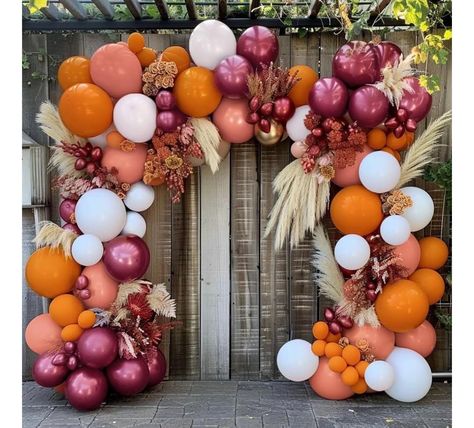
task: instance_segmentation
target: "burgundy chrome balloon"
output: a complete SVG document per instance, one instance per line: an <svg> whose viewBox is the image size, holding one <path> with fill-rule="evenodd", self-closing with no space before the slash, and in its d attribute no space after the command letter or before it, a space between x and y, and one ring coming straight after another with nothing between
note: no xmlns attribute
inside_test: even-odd
<svg viewBox="0 0 474 428"><path fill-rule="evenodd" d="M402 54L401 50L398 46L391 42L384 41L377 44L373 44L380 68L381 70L387 66L393 66L398 63Z"/></svg>
<svg viewBox="0 0 474 428"><path fill-rule="evenodd" d="M171 110L175 108L176 106L176 102L173 93L167 90L162 90L156 95L155 102L156 104L158 109L162 111Z"/></svg>
<svg viewBox="0 0 474 428"><path fill-rule="evenodd" d="M342 332L342 328L340 324L336 321L333 321L329 323L329 329L332 334L338 334Z"/></svg>
<svg viewBox="0 0 474 428"><path fill-rule="evenodd" d="M45 353L38 356L33 366L33 377L36 382L40 385L44 387L53 387L58 385L62 383L65 379L69 372L69 370L64 365L54 364L52 363L55 361L56 353Z"/></svg>
<svg viewBox="0 0 474 428"><path fill-rule="evenodd" d="M313 112L324 117L339 117L343 116L346 110L349 97L348 91L343 81L335 77L319 79L312 87L309 94L309 104Z"/></svg>
<svg viewBox="0 0 474 428"><path fill-rule="evenodd" d="M408 118L414 120L415 122L419 122L426 117L431 108L432 102L432 96L427 92L426 88L420 86L418 77L408 77L404 79L412 91L404 90L399 107L405 109L408 114Z"/></svg>
<svg viewBox="0 0 474 428"><path fill-rule="evenodd" d="M215 83L220 92L226 97L231 98L241 98L246 96L247 90L247 78L253 71L252 65L245 57L238 55L231 55L221 61L214 71L214 77Z"/></svg>
<svg viewBox="0 0 474 428"><path fill-rule="evenodd" d="M97 409L106 398L108 390L108 384L105 375L99 370L86 367L82 367L71 373L67 379L65 387L65 395L70 404L76 409L84 411Z"/></svg>
<svg viewBox="0 0 474 428"><path fill-rule="evenodd" d="M279 97L274 102L273 111L272 115L274 119L283 123L287 122L293 115L296 109L294 104L292 100L288 97Z"/></svg>
<svg viewBox="0 0 474 428"><path fill-rule="evenodd" d="M148 358L147 363L149 371L149 375L148 384L149 387L154 386L160 383L164 379L166 372L166 366L167 368L166 360L162 352L158 348L155 353Z"/></svg>
<svg viewBox="0 0 474 428"><path fill-rule="evenodd" d="M75 284L75 288L79 290L82 290L88 287L89 283L89 279L85 275L81 275L76 279Z"/></svg>
<svg viewBox="0 0 474 428"><path fill-rule="evenodd" d="M385 120L389 110L389 101L383 92L372 86L366 85L354 91L349 101L349 113L352 119L358 123L358 125L364 128L374 128Z"/></svg>
<svg viewBox="0 0 474 428"><path fill-rule="evenodd" d="M95 328L85 330L79 339L77 344L78 354L81 363L88 367L99 369L104 368L112 363L118 355L118 341L115 332L111 329L107 327L97 327Z"/></svg>
<svg viewBox="0 0 474 428"><path fill-rule="evenodd" d="M63 347L65 353L68 354L73 354L76 350L76 345L74 342L68 341L67 343L66 341Z"/></svg>
<svg viewBox="0 0 474 428"><path fill-rule="evenodd" d="M333 310L334 309L329 308L325 308L324 313L324 317L326 321L330 322L334 320L335 318L335 314Z"/></svg>
<svg viewBox="0 0 474 428"><path fill-rule="evenodd" d="M110 384L120 395L127 396L134 395L144 390L148 384L150 374L147 363L141 356L137 358L128 360L119 358L106 368L106 373Z"/></svg>
<svg viewBox="0 0 474 428"><path fill-rule="evenodd" d="M265 27L256 25L249 28L242 33L237 42L237 54L242 56L248 60L255 68L263 64L268 65L276 60L278 56L279 48L278 40L276 36L272 31Z"/></svg>
<svg viewBox="0 0 474 428"><path fill-rule="evenodd" d="M74 214L77 202L76 200L70 199L64 199L60 204L59 209L59 213L61 218L66 222L73 223L74 218Z"/></svg>
<svg viewBox="0 0 474 428"><path fill-rule="evenodd" d="M186 121L186 116L180 111L176 109L171 110L161 111L157 114L156 121L157 128L158 128L165 132L171 132L175 131L177 127L185 123Z"/></svg>
<svg viewBox="0 0 474 428"><path fill-rule="evenodd" d="M63 225L63 229L71 231L77 234L77 235L81 235L82 233L77 224L67 223Z"/></svg>

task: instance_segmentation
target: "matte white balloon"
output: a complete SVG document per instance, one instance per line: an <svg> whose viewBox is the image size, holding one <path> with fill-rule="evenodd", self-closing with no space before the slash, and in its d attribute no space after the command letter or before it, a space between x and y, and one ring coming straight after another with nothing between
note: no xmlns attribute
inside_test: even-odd
<svg viewBox="0 0 474 428"><path fill-rule="evenodd" d="M429 224L433 217L434 211L434 204L430 195L425 191L417 187L405 187L399 190L412 199L412 207L406 208L402 215L409 223L411 231L413 232L421 230Z"/></svg>
<svg viewBox="0 0 474 428"><path fill-rule="evenodd" d="M409 239L410 235L410 225L407 220L403 217L399 215L391 215L384 219L381 224L380 229L381 236L384 241L388 244L393 245L401 245Z"/></svg>
<svg viewBox="0 0 474 428"><path fill-rule="evenodd" d="M214 70L222 60L236 53L236 47L237 43L234 35L231 29L226 25L219 21L211 19L204 21L197 25L190 35L189 44L189 51L194 63L199 66Z"/></svg>
<svg viewBox="0 0 474 428"><path fill-rule="evenodd" d="M390 396L398 401L407 402L414 402L420 400L429 392L432 382L432 373L429 365L425 359L421 355L414 351L406 348L396 347L387 358L386 362L392 366L395 374L395 378L391 387L385 391Z"/></svg>
<svg viewBox="0 0 474 428"><path fill-rule="evenodd" d="M141 238L145 235L146 229L146 223L144 218L139 213L132 211L128 211L127 216L126 223L120 235L135 235Z"/></svg>
<svg viewBox="0 0 474 428"><path fill-rule="evenodd" d="M88 141L95 146L99 146L103 149L107 147L107 135L111 132L116 131L116 126L112 123L103 133L97 136L88 138Z"/></svg>
<svg viewBox="0 0 474 428"><path fill-rule="evenodd" d="M395 188L400 178L401 171L400 164L394 156L384 151L374 151L363 158L363 159L359 167L359 177L363 185L369 190L376 193L382 193L387 192Z"/></svg>
<svg viewBox="0 0 474 428"><path fill-rule="evenodd" d="M319 358L312 352L311 345L309 342L300 339L296 339L285 343L278 352L277 357L277 365L279 370L284 377L290 380L297 382L303 381L309 379L317 370L319 363Z"/></svg>
<svg viewBox="0 0 474 428"><path fill-rule="evenodd" d="M83 266L89 266L93 265L97 263L101 260L103 253L103 247L102 243L99 238L93 235L88 234L84 234L77 237L74 241L71 248L72 258L78 263Z"/></svg>
<svg viewBox="0 0 474 428"><path fill-rule="evenodd" d="M153 187L145 184L141 181L132 184L124 200L126 207L133 211L140 212L147 210L153 203L155 195Z"/></svg>
<svg viewBox="0 0 474 428"><path fill-rule="evenodd" d="M310 111L310 107L307 105L302 105L304 106L297 107L292 117L287 121L286 126L286 131L290 139L294 141L303 141L310 132L305 126L304 121L306 114Z"/></svg>
<svg viewBox="0 0 474 428"><path fill-rule="evenodd" d="M344 268L350 270L356 270L364 266L368 261L370 257L370 247L367 241L359 235L353 234L348 234L338 240L335 246L335 258L338 264Z"/></svg>
<svg viewBox="0 0 474 428"><path fill-rule="evenodd" d="M385 361L379 360L380 361L375 361L369 364L366 370L364 375L366 383L372 390L377 391L385 391L393 385L394 381L395 374L394 370L390 364Z"/></svg>
<svg viewBox="0 0 474 428"><path fill-rule="evenodd" d="M140 143L146 142L152 138L155 132L156 126L157 107L154 101L150 98L142 94L128 94L119 99L114 108L113 113L113 121L119 133L127 139L133 142Z"/></svg>
<svg viewBox="0 0 474 428"><path fill-rule="evenodd" d="M126 220L126 209L121 199L112 191L105 189L94 189L87 192L78 200L75 211L76 222L80 230L85 234L89 234L94 235L103 242L107 242L119 235L125 224Z"/></svg>

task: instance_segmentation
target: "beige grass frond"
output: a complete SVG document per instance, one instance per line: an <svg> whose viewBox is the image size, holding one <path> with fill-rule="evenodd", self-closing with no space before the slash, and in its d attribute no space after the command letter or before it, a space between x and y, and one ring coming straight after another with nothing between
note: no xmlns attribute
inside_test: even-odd
<svg viewBox="0 0 474 428"><path fill-rule="evenodd" d="M374 327L378 327L381 325L375 311L375 306L373 305L366 309L356 311L356 307L353 303L349 302L344 298L339 304L339 310L340 315L344 315L348 316L353 319L354 323L360 326L367 325Z"/></svg>
<svg viewBox="0 0 474 428"><path fill-rule="evenodd" d="M64 229L53 222L49 221L40 222L40 229L39 231L33 240L37 248L43 247L60 248L63 250L66 257L71 257L71 250L72 244L78 235L71 231Z"/></svg>
<svg viewBox="0 0 474 428"><path fill-rule="evenodd" d="M424 167L434 160L433 152L439 140L442 136L446 128L451 121L452 115L451 109L440 117L431 123L421 135L414 142L407 152L401 166L401 176L396 188L399 188L423 174Z"/></svg>
<svg viewBox="0 0 474 428"><path fill-rule="evenodd" d="M203 118L193 118L189 120L194 129L194 135L196 140L199 144L203 152L206 163L210 168L213 174L217 172L219 168L219 165L222 159L217 150L220 144L221 138L217 128L210 120Z"/></svg>
<svg viewBox="0 0 474 428"><path fill-rule="evenodd" d="M142 281L132 281L134 282L123 283L119 285L118 290L117 296L111 308L112 311L117 311L124 306L127 302L128 296L133 294L138 293L142 290Z"/></svg>
<svg viewBox="0 0 474 428"><path fill-rule="evenodd" d="M159 315L161 315L170 318L176 318L176 304L174 299L172 299L164 284L154 284L151 291L147 296L147 300L152 310Z"/></svg>

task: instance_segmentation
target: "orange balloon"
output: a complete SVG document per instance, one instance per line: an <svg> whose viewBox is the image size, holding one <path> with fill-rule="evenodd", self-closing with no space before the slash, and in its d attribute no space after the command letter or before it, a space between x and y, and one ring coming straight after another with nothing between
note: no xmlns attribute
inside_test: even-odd
<svg viewBox="0 0 474 428"><path fill-rule="evenodd" d="M359 341L366 342L369 344L370 348L376 359L380 359L382 360L386 359L393 350L395 345L395 334L382 326L378 327L374 327L367 325L360 326L355 324L352 328L343 331L344 336L349 339L350 343L357 346Z"/></svg>
<svg viewBox="0 0 474 428"><path fill-rule="evenodd" d="M66 257L62 249L54 249L50 247L44 247L35 251L28 260L25 270L26 281L32 290L41 296L51 298L71 291L77 278L81 272L81 266L71 257Z"/></svg>
<svg viewBox="0 0 474 428"><path fill-rule="evenodd" d="M353 345L348 345L343 348L342 352L342 356L347 363L348 365L353 366L360 362L361 356L360 350L355 346Z"/></svg>
<svg viewBox="0 0 474 428"><path fill-rule="evenodd" d="M355 367L358 372L360 377L363 378L364 378L365 372L369 364L367 361L363 360L360 361L360 362L355 365Z"/></svg>
<svg viewBox="0 0 474 428"><path fill-rule="evenodd" d="M325 399L334 400L341 400L346 399L352 396L353 392L350 387L344 384L339 373L332 371L329 367L327 358L324 357L319 359L319 363L317 371L315 373L309 380L310 385L314 392Z"/></svg>
<svg viewBox="0 0 474 428"><path fill-rule="evenodd" d="M387 137L384 131L378 128L374 128L367 133L367 145L371 148L375 150L383 149L382 148L386 146L387 141Z"/></svg>
<svg viewBox="0 0 474 428"><path fill-rule="evenodd" d="M61 332L61 337L64 342L68 342L69 341L73 342L78 340L81 336L83 332L83 329L77 324L71 324L64 327Z"/></svg>
<svg viewBox="0 0 474 428"><path fill-rule="evenodd" d="M396 334L396 345L400 347L411 349L425 357L429 356L433 351L436 345L436 334L435 330L429 321L425 320L421 325L405 333L400 333Z"/></svg>
<svg viewBox="0 0 474 428"><path fill-rule="evenodd" d="M349 366L342 372L341 377L342 380L345 385L352 386L356 385L359 380L359 374L357 370L353 367Z"/></svg>
<svg viewBox="0 0 474 428"><path fill-rule="evenodd" d="M335 372L342 373L347 367L347 363L345 359L343 357L339 356L334 356L330 358L329 359L328 364L330 369Z"/></svg>
<svg viewBox="0 0 474 428"><path fill-rule="evenodd" d="M369 191L360 185L352 185L342 189L336 194L331 203L330 208L330 217L336 228L344 234L352 234L365 235L369 234L378 228L383 218L382 207L380 197L376 194Z"/></svg>
<svg viewBox="0 0 474 428"><path fill-rule="evenodd" d="M116 149L120 149L121 143L126 139L117 131L113 131L109 133L108 133L106 137L107 147L108 147Z"/></svg>
<svg viewBox="0 0 474 428"><path fill-rule="evenodd" d="M335 342L337 343L341 338L342 337L340 333L336 334L329 332L329 333L326 338L326 342L331 343Z"/></svg>
<svg viewBox="0 0 474 428"><path fill-rule="evenodd" d="M332 342L331 343L327 343L325 347L325 355L328 359L329 358L336 356L341 356L342 354L342 348L339 344Z"/></svg>
<svg viewBox="0 0 474 428"><path fill-rule="evenodd" d="M148 47L144 47L141 51L137 53L137 57L139 60L142 67L146 67L148 66L157 59L157 54L155 50Z"/></svg>
<svg viewBox="0 0 474 428"><path fill-rule="evenodd" d="M118 149L108 147L103 150L103 156L100 164L110 170L114 166L118 171L117 177L119 181L130 184L132 184L142 180L144 172L145 161L147 156L147 144L135 144L134 150L128 152Z"/></svg>
<svg viewBox="0 0 474 428"><path fill-rule="evenodd" d="M423 290L413 281L402 279L388 285L384 287L382 292L377 298L375 302L375 310L380 322L383 326L396 333L403 333L418 327L426 318L429 308L429 303L428 298Z"/></svg>
<svg viewBox="0 0 474 428"><path fill-rule="evenodd" d="M62 62L58 70L58 81L60 86L63 91L76 84L81 83L92 83L92 79L90 73L90 61L88 58L80 56L73 56L68 58Z"/></svg>
<svg viewBox="0 0 474 428"><path fill-rule="evenodd" d="M127 40L127 45L130 50L135 53L139 53L145 46L145 39L143 35L137 32L133 32L135 33L130 34Z"/></svg>
<svg viewBox="0 0 474 428"><path fill-rule="evenodd" d="M323 340L317 340L313 342L312 347L312 352L316 355L320 357L324 355L325 351L326 342Z"/></svg>
<svg viewBox="0 0 474 428"><path fill-rule="evenodd" d="M163 51L161 57L162 61L170 62L174 62L178 70L178 74L189 68L191 63L190 57L187 51L183 47L179 46L170 46Z"/></svg>
<svg viewBox="0 0 474 428"><path fill-rule="evenodd" d="M409 278L420 286L426 294L428 298L430 305L434 304L441 300L444 294L445 290L445 283L443 277L439 273L434 270L426 268L422 268L415 271Z"/></svg>
<svg viewBox="0 0 474 428"><path fill-rule="evenodd" d="M51 303L49 307L49 313L51 317L59 326L64 327L68 325L77 323L78 318L80 314L84 309L82 302L75 296L71 294L63 294L54 298Z"/></svg>
<svg viewBox="0 0 474 428"><path fill-rule="evenodd" d="M92 328L96 321L96 316L94 312L90 310L85 310L80 313L78 318L77 323L82 329L85 329Z"/></svg>
<svg viewBox="0 0 474 428"><path fill-rule="evenodd" d="M72 133L81 137L93 137L102 133L111 125L112 121L113 105L110 96L102 89L98 86L90 83L78 83L68 88L62 95L59 101L59 114L64 124Z"/></svg>
<svg viewBox="0 0 474 428"><path fill-rule="evenodd" d="M203 67L191 67L179 74L176 80L173 90L178 108L187 115L193 117L205 117L215 111L219 104L222 96L215 85L213 72Z"/></svg>
<svg viewBox="0 0 474 428"><path fill-rule="evenodd" d="M61 328L54 321L49 314L40 314L31 320L25 330L25 340L29 348L35 353L40 354L57 349L62 346L61 333Z"/></svg>
<svg viewBox="0 0 474 428"><path fill-rule="evenodd" d="M290 75L295 75L300 79L292 88L288 94L288 97L292 100L296 107L309 104L308 103L309 92L314 84L318 79L318 74L310 67L306 65L297 65L290 68L289 71Z"/></svg>
<svg viewBox="0 0 474 428"><path fill-rule="evenodd" d="M387 147L388 147L395 151L404 150L407 146L408 142L407 141L407 136L405 132L403 133L401 137L397 138L394 134L393 132L392 132L388 134L387 139Z"/></svg>
<svg viewBox="0 0 474 428"><path fill-rule="evenodd" d="M364 379L365 378L360 378L357 382L356 384L351 387L352 391L357 394L362 394L368 391L368 387Z"/></svg>
<svg viewBox="0 0 474 428"><path fill-rule="evenodd" d="M329 333L329 328L327 323L323 321L319 321L315 323L314 322L312 330L313 335L316 339L325 340Z"/></svg>
<svg viewBox="0 0 474 428"><path fill-rule="evenodd" d="M420 268L430 268L435 270L439 269L446 263L448 259L449 251L448 247L445 242L440 239L436 237L424 237L419 242L421 252L420 256L419 265Z"/></svg>
<svg viewBox="0 0 474 428"><path fill-rule="evenodd" d="M93 308L97 307L105 310L109 309L117 295L119 283L109 276L103 262L100 262L91 266L85 267L82 273L84 275L88 278L89 282L88 289L90 291L91 295L89 299L83 300L84 305L88 308Z"/></svg>
<svg viewBox="0 0 474 428"><path fill-rule="evenodd" d="M400 258L399 264L406 268L405 277L409 277L416 269L419 264L420 256L420 246L418 241L412 233L409 238L405 243L394 248L394 254Z"/></svg>

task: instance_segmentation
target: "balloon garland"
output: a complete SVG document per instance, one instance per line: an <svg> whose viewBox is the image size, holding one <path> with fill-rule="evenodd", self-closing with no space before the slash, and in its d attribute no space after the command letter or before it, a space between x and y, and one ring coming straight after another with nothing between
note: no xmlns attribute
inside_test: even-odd
<svg viewBox="0 0 474 428"><path fill-rule="evenodd" d="M296 159L279 173L273 184L278 196L265 234L276 228L275 248L281 248L287 236L295 247L309 230L315 237L316 284L334 304L313 327L314 344L294 339L282 347L276 360L283 375L294 381L309 379L314 392L328 399L342 399L371 388L403 401L420 399L431 385L431 374L424 357L434 349L435 331L425 319L429 306L440 299L445 287L436 271L448 259L445 244L433 237L418 242L411 233L428 225L433 214L433 200L419 187L402 187L420 174L450 118L450 112L434 122L415 140L416 124L428 114L432 97L420 86L410 61L394 43L350 42L341 47L333 58L333 76L321 78L306 64L287 68L275 65L279 53L278 38L264 26L249 27L237 40L229 28L217 20L207 20L196 26L189 39L189 51L174 45L159 53L146 46L141 34L133 32L127 41L100 46L90 59L74 56L62 62L57 77L63 92L57 108L48 102L42 104L37 120L42 130L55 141L49 165L59 173L55 181L63 199L59 208L63 227L46 221L35 239L37 248L26 264L26 280L33 291L52 300L48 312L31 320L25 334L27 345L39 355L33 367L33 377L42 386L62 389L72 406L80 410L97 409L106 398L109 387L127 397L163 380L167 363L158 347L164 330L175 326L175 304L163 284L153 284L143 278L151 260L145 240L146 223L141 213L154 204L154 186L166 185L173 203L179 202L194 166L208 165L214 174L232 145L243 143L254 137L265 147L280 143L286 134L294 141L290 151ZM329 207L332 222L343 235L333 251L320 221ZM330 181L341 188L329 205ZM400 152L408 148L401 166Z"/></svg>

